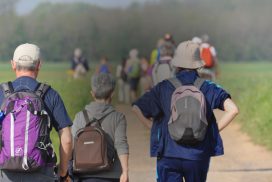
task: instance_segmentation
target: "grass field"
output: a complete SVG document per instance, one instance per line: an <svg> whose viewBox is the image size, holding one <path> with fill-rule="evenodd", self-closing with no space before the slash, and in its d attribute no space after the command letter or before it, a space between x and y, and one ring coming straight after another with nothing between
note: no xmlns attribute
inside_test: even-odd
<svg viewBox="0 0 272 182"><path fill-rule="evenodd" d="M272 96L271 94L272 86L271 82L272 78L272 64L266 63L252 64L254 63L244 63L242 64L225 64L221 66L221 73L219 82L226 90L230 92L234 100L239 105L240 111L239 120L242 130L250 134L251 138L256 142L265 145L272 151L272 113ZM89 92L90 88L90 74L87 78L79 80L75 80L68 76L67 71L69 66L65 64L58 64L46 63L42 68L41 72L38 78L40 81L49 83L51 86L59 92L63 99L71 119L73 119L75 114L83 108L83 106L91 100ZM14 80L15 76L11 69L9 64L0 64L0 82L10 80ZM58 154L58 138L56 132L52 132L52 138L55 148Z"/></svg>
<svg viewBox="0 0 272 182"><path fill-rule="evenodd" d="M272 87L272 63L244 63L242 64L225 64L221 66L222 72L220 79L220 83L231 93L234 100L239 105L240 111L239 115L238 120L241 124L242 130L248 133L251 137L254 142L267 146L271 151L272 149L272 97L271 93Z"/></svg>

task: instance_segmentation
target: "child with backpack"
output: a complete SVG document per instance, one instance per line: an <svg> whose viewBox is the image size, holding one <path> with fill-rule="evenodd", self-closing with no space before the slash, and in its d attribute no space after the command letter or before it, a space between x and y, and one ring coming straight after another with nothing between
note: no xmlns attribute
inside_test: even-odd
<svg viewBox="0 0 272 182"><path fill-rule="evenodd" d="M238 108L232 100L230 95L223 88L212 82L201 79L198 74L197 70L203 67L204 63L200 57L199 45L189 41L180 44L173 59L172 63L176 68L177 72L175 77L165 80L157 85L133 104L133 109L141 122L151 129L151 157L157 157L157 182L180 182L185 180L185 182L205 182L209 167L211 157L215 156L219 156L224 154L222 139L219 133L235 118L238 113ZM219 109L224 111L222 118L217 122L213 110L215 109Z"/></svg>
<svg viewBox="0 0 272 182"><path fill-rule="evenodd" d="M109 74L102 73L93 76L91 85L92 89L91 94L94 100L75 116L72 129L72 134L74 138L73 167L73 172L75 177L75 181L86 182L128 182L128 162L129 152L126 131L126 117L121 113L117 112L111 103L114 89L115 87L115 79Z"/></svg>

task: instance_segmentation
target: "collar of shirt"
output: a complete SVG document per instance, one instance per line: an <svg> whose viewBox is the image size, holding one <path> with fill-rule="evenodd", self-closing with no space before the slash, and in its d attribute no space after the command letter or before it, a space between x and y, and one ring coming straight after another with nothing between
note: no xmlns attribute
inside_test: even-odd
<svg viewBox="0 0 272 182"><path fill-rule="evenodd" d="M13 85L15 90L20 89L22 88L31 90L35 89L36 85L37 87L37 83L36 79L35 79L31 77L25 76L21 76L23 77L18 77L15 81L14 79Z"/></svg>
<svg viewBox="0 0 272 182"><path fill-rule="evenodd" d="M176 75L177 78L185 85L191 84L194 83L194 82L198 76L198 74L196 70L181 70L183 71L179 71Z"/></svg>

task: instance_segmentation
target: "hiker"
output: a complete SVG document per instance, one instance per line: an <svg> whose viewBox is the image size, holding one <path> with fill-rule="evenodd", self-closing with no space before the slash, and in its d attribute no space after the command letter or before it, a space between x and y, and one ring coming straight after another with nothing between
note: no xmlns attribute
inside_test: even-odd
<svg viewBox="0 0 272 182"><path fill-rule="evenodd" d="M96 68L96 74L103 73L111 73L111 67L108 62L108 58L105 56L103 56L102 58L101 56L100 63Z"/></svg>
<svg viewBox="0 0 272 182"><path fill-rule="evenodd" d="M221 137L219 133L233 120L238 113L238 109L228 93L224 89L212 82L203 80L198 76L197 69L202 68L204 64L200 57L199 45L189 41L181 43L178 47L172 63L177 69L176 76L160 83L133 104L133 110L144 125L151 129L151 157L157 157L157 166L158 182L179 182L185 180L185 182L205 182L210 162L210 157L215 156L223 155L223 145ZM212 109L219 109L224 111L223 116L217 122Z"/></svg>
<svg viewBox="0 0 272 182"><path fill-rule="evenodd" d="M159 51L160 47L164 44L164 39L159 39L157 43L157 45L155 49L153 50L152 51L150 57L150 65L152 66L156 63L159 58Z"/></svg>
<svg viewBox="0 0 272 182"><path fill-rule="evenodd" d="M93 76L91 85L92 89L91 94L94 99L91 103L84 108L81 112L77 113L74 120L72 130L73 137L76 138L80 134L84 136L79 141L75 140L74 145L74 169L76 178L75 179L81 182L128 182L128 166L129 150L126 132L126 119L124 114L117 112L111 103L115 86L115 80L111 75L102 73L103 74L97 74ZM105 156L107 160L113 162L113 166L104 170L100 169L105 165L99 166L98 164L94 170L94 164L101 159L96 151L101 151L101 145L96 145L96 138L89 139L82 129L83 127L88 126L96 126L95 134L99 129L100 133L104 133L104 137L107 139L106 144L108 152ZM91 139L93 141L92 145L88 145ZM90 136L96 136L90 132ZM91 130L86 127L87 132ZM84 144L80 141L83 140Z"/></svg>
<svg viewBox="0 0 272 182"><path fill-rule="evenodd" d="M175 50L176 45L175 41L173 37L174 36L169 33L166 33L164 36L164 41L169 43L172 44L172 45Z"/></svg>
<svg viewBox="0 0 272 182"><path fill-rule="evenodd" d="M160 57L158 61L154 64L152 72L152 76L153 84L154 86L158 84L160 82L171 77L173 77L175 71L171 63L174 53L173 45L168 43L164 43L160 48L159 50L160 54Z"/></svg>
<svg viewBox="0 0 272 182"><path fill-rule="evenodd" d="M128 80L128 76L125 70L125 69L127 62L127 58L123 58L121 61L121 64L117 66L116 73L118 89L118 100L119 102L123 102L127 104L131 103L130 102L129 85Z"/></svg>
<svg viewBox="0 0 272 182"><path fill-rule="evenodd" d="M86 58L82 56L82 50L80 48L76 48L74 52L74 53L71 63L71 68L73 71L74 72L73 75L74 78L79 78L85 76L88 71L89 71L89 67L88 62Z"/></svg>
<svg viewBox="0 0 272 182"><path fill-rule="evenodd" d="M146 57L142 57L140 61L141 67L141 77L140 81L141 91L141 95L143 95L143 94L151 89L153 84L152 81L152 67L149 63L148 59Z"/></svg>
<svg viewBox="0 0 272 182"><path fill-rule="evenodd" d="M201 55L202 60L204 60L205 64L204 68L199 70L200 75L214 81L215 80L217 75L218 75L218 63L217 54L215 48L211 45L209 43L209 36L207 35L203 35L201 39L200 45L200 49Z"/></svg>
<svg viewBox="0 0 272 182"><path fill-rule="evenodd" d="M60 95L52 88L49 85L41 83L36 80L41 68L40 48L33 44L22 44L16 48L11 65L16 77L14 81L1 84L0 95L1 112L5 115L1 120L1 138L0 167L1 169L0 182L11 182L15 181L26 182L32 181L47 182L54 182L57 177L54 173L54 166L56 166L56 157L50 137L52 126L58 132L60 141L59 151L60 149L60 162L58 170L59 181L69 181L67 169L68 167L68 162L71 158L72 146L72 137L70 127L72 124Z"/></svg>
<svg viewBox="0 0 272 182"><path fill-rule="evenodd" d="M135 101L137 96L138 84L139 84L140 76L140 61L138 57L138 50L136 49L132 49L129 54L129 58L127 61L126 68L126 72L128 76L128 79L130 87L130 95L131 101Z"/></svg>

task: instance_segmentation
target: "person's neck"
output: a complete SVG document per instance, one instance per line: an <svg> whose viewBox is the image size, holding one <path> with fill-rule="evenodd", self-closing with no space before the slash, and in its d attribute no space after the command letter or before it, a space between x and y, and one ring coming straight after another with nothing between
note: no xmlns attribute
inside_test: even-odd
<svg viewBox="0 0 272 182"><path fill-rule="evenodd" d="M28 71L16 71L16 76L17 78L22 77L30 77L34 79L38 78L37 77L37 73L36 72Z"/></svg>
<svg viewBox="0 0 272 182"><path fill-rule="evenodd" d="M95 102L101 104L110 104L111 103L111 99L103 100L95 99Z"/></svg>

